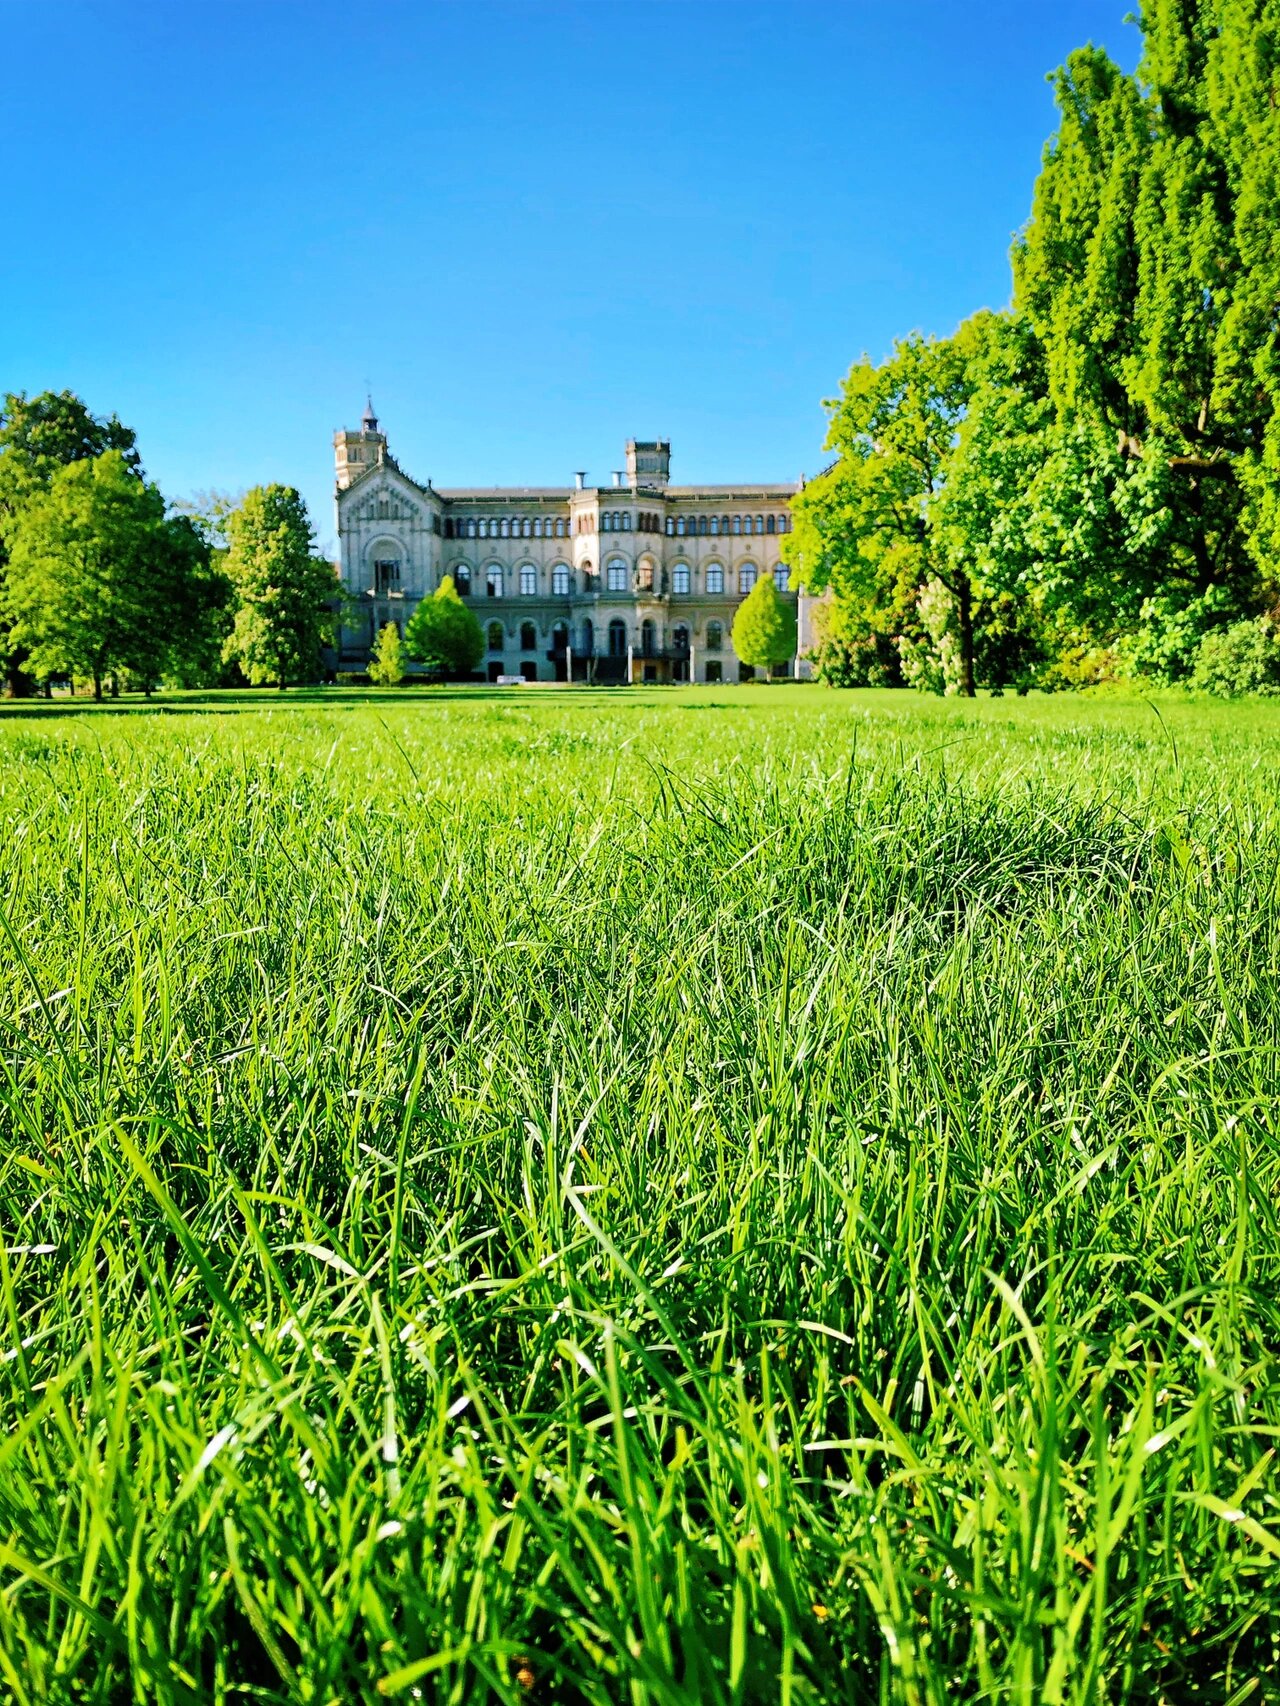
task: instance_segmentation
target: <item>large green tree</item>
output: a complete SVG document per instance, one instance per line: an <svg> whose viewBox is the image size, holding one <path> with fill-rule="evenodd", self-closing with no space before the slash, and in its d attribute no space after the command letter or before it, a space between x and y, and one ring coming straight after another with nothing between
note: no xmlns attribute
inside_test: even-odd
<svg viewBox="0 0 1280 1706"><path fill-rule="evenodd" d="M930 511L972 389L962 343L914 334L897 342L892 356L878 365L865 356L851 368L838 397L827 402L829 421L826 447L836 452L835 462L804 488L793 503L794 529L783 541L782 552L809 591L827 591L866 613L869 621L908 625L919 593L931 580L940 583L954 601L959 647L959 690L974 693L974 591L970 565L948 556L932 525Z"/></svg>
<svg viewBox="0 0 1280 1706"><path fill-rule="evenodd" d="M315 680L321 671L323 647L330 642L341 594L332 564L316 556L311 527L304 500L295 488L274 484L251 489L226 522L229 549L224 567L235 589L237 605L233 626L223 649L227 659L237 661L253 684L273 683L282 690L289 684Z"/></svg>
<svg viewBox="0 0 1280 1706"><path fill-rule="evenodd" d="M105 678L127 672L149 690L159 680L172 656L186 643L203 610L202 582L208 554L198 534L184 519L167 517L161 493L138 476L121 451L112 450L99 457L73 462L56 470L46 489L28 498L13 537L3 600L14 643L23 649L27 669L39 679L61 674L90 678L100 699Z"/></svg>
<svg viewBox="0 0 1280 1706"><path fill-rule="evenodd" d="M485 639L480 623L458 594L453 577L446 575L433 595L420 601L406 627L405 648L409 655L424 664L430 672L447 679L470 676L484 655Z"/></svg>
<svg viewBox="0 0 1280 1706"><path fill-rule="evenodd" d="M757 580L735 614L732 630L732 643L736 654L743 663L768 671L772 666L788 662L796 654L797 626L795 608L781 598L772 574L764 573Z"/></svg>
<svg viewBox="0 0 1280 1706"><path fill-rule="evenodd" d="M29 396L23 393L6 394L0 407L0 610L7 604L4 593L7 563L26 504L47 490L56 472L74 462L94 459L111 450L119 451L131 472L141 473L134 432L114 416L95 417L77 395L66 390ZM21 646L15 642L9 622L0 614L0 668L5 692L12 696L29 690L31 678Z"/></svg>
<svg viewBox="0 0 1280 1706"><path fill-rule="evenodd" d="M1152 0L1143 10L1144 50L1136 77L1127 76L1096 48L1073 53L1055 80L1061 124L1046 149L1029 224L1014 250L1015 302L1042 342L1055 418L1053 454L1073 435L1078 479L1113 512L1100 571L1122 625L1135 587L1147 602L1161 597L1224 619L1264 598L1280 541L1280 350L1276 306L1280 298L1280 9L1275 0ZM1060 489L1059 529L1079 503L1081 484ZM1047 487L1041 515L1054 512Z"/></svg>

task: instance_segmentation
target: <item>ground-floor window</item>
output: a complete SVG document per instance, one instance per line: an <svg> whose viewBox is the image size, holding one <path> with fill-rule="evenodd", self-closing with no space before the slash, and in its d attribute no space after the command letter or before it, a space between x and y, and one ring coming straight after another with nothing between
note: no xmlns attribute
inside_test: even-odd
<svg viewBox="0 0 1280 1706"><path fill-rule="evenodd" d="M520 666L520 672L524 680L528 682L532 682L537 680L537 666L535 662L531 661L523 661Z"/></svg>
<svg viewBox="0 0 1280 1706"><path fill-rule="evenodd" d="M738 676L739 682L748 682L753 680L755 676L755 671L754 667L748 664L740 662Z"/></svg>
<svg viewBox="0 0 1280 1706"><path fill-rule="evenodd" d="M496 683L503 671L503 666L501 661L491 661L488 665L487 674L489 683Z"/></svg>
<svg viewBox="0 0 1280 1706"><path fill-rule="evenodd" d="M610 622L608 633L609 655L616 658L625 656L627 649L627 640L625 622L616 619Z"/></svg>
<svg viewBox="0 0 1280 1706"><path fill-rule="evenodd" d="M707 662L705 669L705 679L707 683L720 683L722 679L722 664L718 661Z"/></svg>

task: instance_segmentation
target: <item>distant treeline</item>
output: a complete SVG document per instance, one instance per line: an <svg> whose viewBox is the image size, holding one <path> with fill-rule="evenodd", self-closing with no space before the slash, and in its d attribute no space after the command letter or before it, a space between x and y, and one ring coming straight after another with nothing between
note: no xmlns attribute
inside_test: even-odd
<svg viewBox="0 0 1280 1706"><path fill-rule="evenodd" d="M1127 675L1230 692L1280 687L1280 0L1152 0L1142 9L1143 56L1133 77L1092 46L1073 53L1055 78L1060 125L1046 147L1027 225L1012 247L1013 299L1007 311L978 313L948 338L904 337L886 362L857 361L829 408L832 464L800 493L784 551L809 589L831 592L820 608L819 670L834 683L910 684L938 691L1075 686Z"/></svg>
<svg viewBox="0 0 1280 1706"><path fill-rule="evenodd" d="M0 413L0 691L16 697L63 683L90 685L98 698L107 690L270 683L281 686L319 679L341 601L335 567L317 554L305 503L295 489L277 484L256 488L235 499L217 493L185 503L168 503L142 470L134 432L113 416L97 418L73 392L6 395Z"/></svg>

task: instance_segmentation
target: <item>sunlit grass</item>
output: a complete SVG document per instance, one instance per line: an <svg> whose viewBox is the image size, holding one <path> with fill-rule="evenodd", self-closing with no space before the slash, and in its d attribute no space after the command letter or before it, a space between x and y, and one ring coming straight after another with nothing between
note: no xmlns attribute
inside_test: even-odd
<svg viewBox="0 0 1280 1706"><path fill-rule="evenodd" d="M631 1702L1243 1702L1275 1699L1279 1633L1280 1189L1280 709L1119 698L926 702L909 695L756 688L665 692L227 696L127 712L0 714L0 1697L18 1702L468 1700Z"/></svg>

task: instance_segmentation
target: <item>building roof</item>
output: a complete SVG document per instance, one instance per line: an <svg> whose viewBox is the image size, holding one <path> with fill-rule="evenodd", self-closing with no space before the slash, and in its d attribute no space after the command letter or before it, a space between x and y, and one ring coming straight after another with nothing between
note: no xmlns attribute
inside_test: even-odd
<svg viewBox="0 0 1280 1706"><path fill-rule="evenodd" d="M573 494L574 488L514 488L496 487L474 488L433 488L437 495L446 501L475 501L499 499L569 499Z"/></svg>
<svg viewBox="0 0 1280 1706"><path fill-rule="evenodd" d="M744 482L722 485L591 487L516 487L436 488L428 482L424 485L404 472L385 448L378 464L367 464L352 476L342 495L346 496L374 474L391 470L425 496L432 495L447 503L491 503L496 501L539 500L567 501L576 496L596 496L613 502L710 499L715 500L772 498L786 500L802 489L798 482Z"/></svg>

